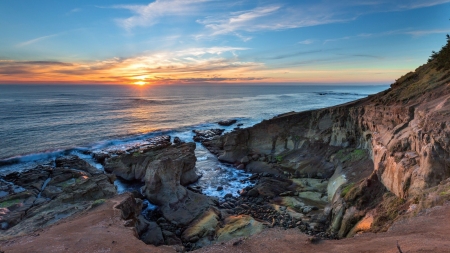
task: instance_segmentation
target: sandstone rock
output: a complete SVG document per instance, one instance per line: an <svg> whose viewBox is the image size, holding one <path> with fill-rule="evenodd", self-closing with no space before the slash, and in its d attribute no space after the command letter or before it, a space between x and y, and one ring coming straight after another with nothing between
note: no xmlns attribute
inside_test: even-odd
<svg viewBox="0 0 450 253"><path fill-rule="evenodd" d="M328 199L327 196L322 193L318 192L304 191L306 192L301 192L297 195L301 198L310 200L315 202L318 203L326 204Z"/></svg>
<svg viewBox="0 0 450 253"><path fill-rule="evenodd" d="M225 223L224 227L219 229L217 232L217 242L221 242L228 241L234 238L241 237L247 237L255 234L261 232L263 228L263 224L255 220L251 217L246 215L240 215L236 216L231 216L225 219Z"/></svg>
<svg viewBox="0 0 450 253"><path fill-rule="evenodd" d="M288 180L279 179L263 177L254 188L254 189L258 191L259 195L263 196L272 197L278 196L281 193L286 191L287 189L291 184Z"/></svg>
<svg viewBox="0 0 450 253"><path fill-rule="evenodd" d="M209 210L202 214L202 216L197 219L190 224L183 233L181 237L183 241L190 242L194 243L198 241L202 238L207 237L202 243L197 245L198 246L202 247L211 242L214 238L215 232L219 224L219 211L214 208L210 208Z"/></svg>

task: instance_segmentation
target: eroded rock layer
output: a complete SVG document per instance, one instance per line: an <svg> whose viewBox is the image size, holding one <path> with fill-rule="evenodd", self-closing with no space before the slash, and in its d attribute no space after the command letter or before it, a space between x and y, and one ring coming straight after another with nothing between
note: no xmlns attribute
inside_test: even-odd
<svg viewBox="0 0 450 253"><path fill-rule="evenodd" d="M450 176L450 82L449 70L437 70L431 62L400 78L387 90L367 98L334 107L305 112L284 114L262 122L250 128L238 130L203 143L222 161L239 165L249 171L280 174L292 178L314 178L328 180L327 192L331 207L324 210L331 220L331 229L341 237L347 235L357 222L371 218L367 214L379 204L378 208L392 197L387 193L393 193L397 199L407 199L421 194L423 190L437 185ZM367 191L372 192L373 196L365 196Z"/></svg>

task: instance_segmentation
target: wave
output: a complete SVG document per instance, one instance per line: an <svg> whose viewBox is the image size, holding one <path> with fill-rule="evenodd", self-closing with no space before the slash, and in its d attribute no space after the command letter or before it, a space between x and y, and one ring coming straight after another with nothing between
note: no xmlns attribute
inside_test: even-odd
<svg viewBox="0 0 450 253"><path fill-rule="evenodd" d="M338 92L328 91L330 92L324 91L326 92L313 92L316 94L322 96L331 95L348 96L366 96L369 94L356 93L342 92Z"/></svg>
<svg viewBox="0 0 450 253"><path fill-rule="evenodd" d="M142 105L142 104L147 105L169 105L174 104L187 103L183 100L177 99L153 99L135 98L119 98L114 100L119 101L120 101L133 104L137 104Z"/></svg>
<svg viewBox="0 0 450 253"><path fill-rule="evenodd" d="M226 127L218 126L216 122L206 122L204 123L181 127L173 129L162 129L156 130L146 133L136 135L118 136L115 138L101 141L81 146L55 150L45 150L41 152L20 155L8 158L0 159L0 170L2 170L9 166L16 165L34 163L41 163L54 161L58 157L70 155L77 155L84 159L90 159L95 152L104 151L125 151L133 149L141 145L149 144L146 140L158 136L165 135L169 135L173 138L175 136L186 142L191 142L194 135L192 132L193 129L198 129L223 128L227 132L232 131L235 125ZM237 118L238 122L244 124L243 127L249 127L259 122L246 118ZM15 170L20 170L20 166L15 166ZM203 159L201 156L199 159Z"/></svg>

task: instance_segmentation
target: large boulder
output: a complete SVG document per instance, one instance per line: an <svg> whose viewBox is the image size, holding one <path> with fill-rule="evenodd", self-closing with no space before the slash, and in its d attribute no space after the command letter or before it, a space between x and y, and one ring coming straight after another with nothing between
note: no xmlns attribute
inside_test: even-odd
<svg viewBox="0 0 450 253"><path fill-rule="evenodd" d="M224 220L225 225L217 231L217 242L223 242L228 241L234 238L243 237L247 237L261 232L264 227L262 223L257 221L250 216L246 215L238 215L236 216L230 216Z"/></svg>
<svg viewBox="0 0 450 253"><path fill-rule="evenodd" d="M198 180L199 176L195 171L195 165L196 159L194 151L196 146L195 143L182 143L161 148L148 149L142 152L137 152L125 154L110 158L105 161L105 170L111 172L124 179L129 180L139 180L145 183L142 192L146 198L155 204L159 205L164 216L169 221L184 225L188 224L193 220L199 216L213 204L209 197L189 191L184 186L192 183Z"/></svg>
<svg viewBox="0 0 450 253"><path fill-rule="evenodd" d="M195 165L196 159L194 151L195 149L195 143L182 143L182 144L167 146L157 146L153 148L149 148L142 150L138 150L131 153L127 153L109 158L105 160L104 168L107 172L112 173L121 178L127 180L132 181L136 180L140 181L144 181L148 172L149 175L160 169L168 162L165 161L173 161L172 165L167 166L176 166L175 171L171 168L165 167L166 169L175 174L173 178L167 178L167 180L174 180L183 185L191 184L198 180L199 176L195 171Z"/></svg>

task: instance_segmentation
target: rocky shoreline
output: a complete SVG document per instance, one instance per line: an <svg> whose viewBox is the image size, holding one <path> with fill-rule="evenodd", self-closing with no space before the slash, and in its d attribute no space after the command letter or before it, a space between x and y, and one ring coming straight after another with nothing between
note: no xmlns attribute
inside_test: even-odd
<svg viewBox="0 0 450 253"><path fill-rule="evenodd" d="M221 129L195 131L194 141L199 142L221 161L253 174L247 179L251 185L240 190L238 196L229 193L222 199L204 195L201 188L189 186L201 177L196 171L195 143L163 136L147 140L147 144L120 151L105 150L91 155L105 167L103 172L76 156L57 158L53 164L42 165L26 171L9 173L0 177L0 234L4 243L15 237L34 233L70 217L90 212L112 199L121 199L114 206L114 210L120 210L123 226L133 231L134 236L147 244L170 245L177 251L191 251L210 245L236 240L233 245L268 228L292 229L307 234L312 244L325 239L343 239L365 232L383 232L388 230L395 221L415 216L427 209L450 202L450 70L441 68L437 58L400 78L386 91L343 105L311 111L286 113L244 129L238 128L224 135ZM141 190L118 196L114 181L116 177L131 183L136 182L142 184ZM237 122L229 119L220 123L228 126ZM147 201L158 206L151 210ZM217 191L227 190L218 186ZM442 48L446 53L449 46Z"/></svg>

